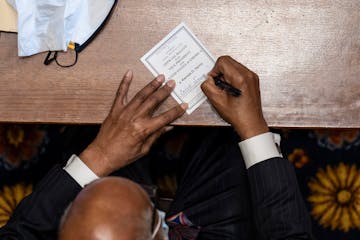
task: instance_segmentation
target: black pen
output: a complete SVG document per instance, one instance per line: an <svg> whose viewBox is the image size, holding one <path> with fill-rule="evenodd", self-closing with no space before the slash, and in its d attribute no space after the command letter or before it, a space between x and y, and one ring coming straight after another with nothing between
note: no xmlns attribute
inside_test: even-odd
<svg viewBox="0 0 360 240"><path fill-rule="evenodd" d="M223 75L221 74L213 78L216 86L217 86L221 89L226 91L229 94L233 96L237 97L241 95L241 90L238 89L234 87L228 83L222 80L221 78Z"/></svg>

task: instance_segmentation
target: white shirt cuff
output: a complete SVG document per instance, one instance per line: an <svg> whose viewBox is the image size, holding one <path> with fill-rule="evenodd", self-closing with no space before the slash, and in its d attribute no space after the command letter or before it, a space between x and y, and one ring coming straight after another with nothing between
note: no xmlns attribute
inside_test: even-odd
<svg viewBox="0 0 360 240"><path fill-rule="evenodd" d="M82 187L83 187L93 181L99 179L99 177L77 156L76 155L72 155L69 160L68 160L66 165L63 169Z"/></svg>
<svg viewBox="0 0 360 240"><path fill-rule="evenodd" d="M265 160L276 157L282 157L282 156L279 150L280 142L280 135L271 133L272 132L266 132L268 133L261 134L245 140L239 143L239 146L244 159L245 163L247 169L256 164Z"/></svg>

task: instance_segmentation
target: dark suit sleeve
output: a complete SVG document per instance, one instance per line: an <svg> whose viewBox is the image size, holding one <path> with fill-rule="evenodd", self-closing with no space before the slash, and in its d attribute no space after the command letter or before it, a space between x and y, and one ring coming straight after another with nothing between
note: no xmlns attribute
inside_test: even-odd
<svg viewBox="0 0 360 240"><path fill-rule="evenodd" d="M0 229L0 239L4 240L11 239L23 240L56 239L59 222L64 211L69 204L76 196L80 192L81 188L71 176L59 166L55 166L44 178L37 186L32 194L22 200L15 210L14 214L6 225Z"/></svg>
<svg viewBox="0 0 360 240"><path fill-rule="evenodd" d="M301 194L299 190L298 185L293 167L286 159L280 158L273 158L254 165L248 169L248 174L255 218L254 219L260 239L311 239L311 222Z"/></svg>

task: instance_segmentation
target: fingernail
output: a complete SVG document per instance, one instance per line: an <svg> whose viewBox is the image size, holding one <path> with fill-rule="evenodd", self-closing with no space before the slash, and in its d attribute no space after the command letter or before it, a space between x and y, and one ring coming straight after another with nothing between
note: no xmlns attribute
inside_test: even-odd
<svg viewBox="0 0 360 240"><path fill-rule="evenodd" d="M181 108L185 110L188 108L188 103L184 103L180 104Z"/></svg>
<svg viewBox="0 0 360 240"><path fill-rule="evenodd" d="M174 88L176 83L175 82L174 80L169 80L167 83L168 86L172 88Z"/></svg>
<svg viewBox="0 0 360 240"><path fill-rule="evenodd" d="M163 83L165 79L165 76L161 74L162 75L160 75L156 77L156 81L160 82L158 83Z"/></svg>
<svg viewBox="0 0 360 240"><path fill-rule="evenodd" d="M174 127L172 126L166 126L165 128L165 132L171 131Z"/></svg>
<svg viewBox="0 0 360 240"><path fill-rule="evenodd" d="M132 72L130 69L128 70L127 71L125 75L126 78L131 78L133 73Z"/></svg>

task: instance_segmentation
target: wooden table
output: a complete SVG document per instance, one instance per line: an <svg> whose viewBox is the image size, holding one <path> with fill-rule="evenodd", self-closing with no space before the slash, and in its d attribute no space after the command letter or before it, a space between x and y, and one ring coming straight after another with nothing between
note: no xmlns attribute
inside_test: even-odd
<svg viewBox="0 0 360 240"><path fill-rule="evenodd" d="M360 128L360 0L316 0L294 1L279 0L275 1L257 0L248 1L240 0L184 0L180 1L168 0L120 0L110 21L103 31L81 54L76 66L69 69L60 68L54 63L48 67L42 64L46 54L41 54L27 58L17 58L16 34L0 33L0 121L7 122L86 123L100 123L108 113L118 85L123 73L130 68L135 71L135 80L131 88L130 97L153 77L139 59L172 29L183 20L215 56L230 55L237 59L259 74L261 81L262 100L265 117L271 126L282 127L329 127ZM176 124L201 125L225 125L206 102L195 112L178 120ZM165 107L173 106L176 102L171 98L166 102ZM68 61L72 57L70 53L64 56Z"/></svg>

